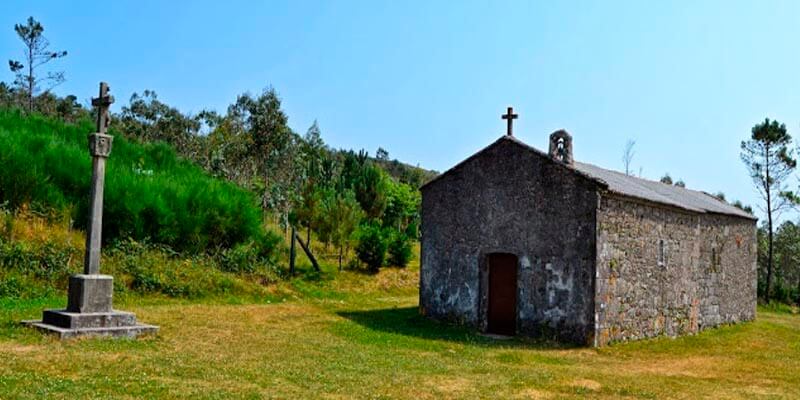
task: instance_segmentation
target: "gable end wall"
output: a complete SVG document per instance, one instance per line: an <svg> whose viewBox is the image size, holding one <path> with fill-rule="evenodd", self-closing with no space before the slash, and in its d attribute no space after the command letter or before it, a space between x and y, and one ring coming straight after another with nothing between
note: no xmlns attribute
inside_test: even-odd
<svg viewBox="0 0 800 400"><path fill-rule="evenodd" d="M500 140L425 187L422 193L422 222L420 292L420 312L435 319L460 322L483 331L487 329L488 271L485 257L492 252L512 253L518 257L517 332L523 335L548 336L581 343L591 342L594 331L594 287L596 184L561 165L510 140Z"/></svg>

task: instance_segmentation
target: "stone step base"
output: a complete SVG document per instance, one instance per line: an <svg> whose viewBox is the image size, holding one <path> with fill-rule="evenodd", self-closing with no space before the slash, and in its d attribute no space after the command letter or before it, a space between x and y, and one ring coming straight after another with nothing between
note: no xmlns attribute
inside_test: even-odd
<svg viewBox="0 0 800 400"><path fill-rule="evenodd" d="M61 339L68 339L80 337L102 337L125 338L135 338L142 335L152 334L156 334L159 328L157 326L141 324L126 326L105 327L83 328L65 328L53 325L47 324L37 320L23 321L23 324L33 327L47 333L56 335Z"/></svg>
<svg viewBox="0 0 800 400"><path fill-rule="evenodd" d="M65 310L44 310L42 323L55 326L66 329L104 328L133 326L137 325L136 315L129 312L117 311L90 313L81 313L69 312Z"/></svg>

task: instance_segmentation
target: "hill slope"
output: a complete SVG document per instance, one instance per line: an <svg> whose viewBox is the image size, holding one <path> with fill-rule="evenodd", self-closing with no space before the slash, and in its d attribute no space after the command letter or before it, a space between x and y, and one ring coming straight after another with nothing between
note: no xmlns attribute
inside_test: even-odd
<svg viewBox="0 0 800 400"><path fill-rule="evenodd" d="M131 142L111 129L110 133L115 136L112 152L107 164L103 235L105 242L128 238L168 245L175 250L197 252L230 247L255 239L264 239L265 233L261 226L261 212L252 194L226 181L210 177L198 167L177 157L174 151L165 144L140 144ZM94 130L90 120L71 125L53 119L37 116L26 116L14 111L0 110L0 170L0 203L12 209L27 206L56 217L69 217L79 228L85 226L91 169L91 161L87 148L87 135Z"/></svg>

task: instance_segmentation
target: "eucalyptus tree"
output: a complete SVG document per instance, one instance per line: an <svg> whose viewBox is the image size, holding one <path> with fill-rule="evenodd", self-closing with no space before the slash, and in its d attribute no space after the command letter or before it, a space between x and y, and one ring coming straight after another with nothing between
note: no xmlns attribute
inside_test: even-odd
<svg viewBox="0 0 800 400"><path fill-rule="evenodd" d="M254 186L262 191L262 207L267 210L275 203L272 178L277 179L284 175L282 169L291 166L287 159L291 158L294 154L288 150L293 150L293 134L288 125L288 118L281 108L281 101L276 91L271 87L264 90L259 96L255 97L248 93L238 96L236 102L228 108L228 118L232 120L233 128L245 132L250 144L250 150L249 154L256 162L256 168L262 181ZM284 198L277 201L283 203Z"/></svg>

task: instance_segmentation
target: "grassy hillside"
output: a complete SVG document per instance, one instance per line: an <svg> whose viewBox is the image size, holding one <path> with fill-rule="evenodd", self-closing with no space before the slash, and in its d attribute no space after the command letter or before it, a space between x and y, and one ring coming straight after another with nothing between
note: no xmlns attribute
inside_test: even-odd
<svg viewBox="0 0 800 400"><path fill-rule="evenodd" d="M274 247L276 239L268 239L261 225L261 212L252 194L228 182L209 177L198 167L177 157L168 145L131 143L111 129L110 133L115 136L112 153L108 161L106 179L103 236L106 243L129 238L167 245L176 251L204 252L253 241ZM0 110L0 189L0 203L11 209L27 206L57 219L70 220L79 228L85 227L91 168L91 161L87 148L87 135L94 130L90 121L69 125L53 119L36 116L26 116L14 111Z"/></svg>

